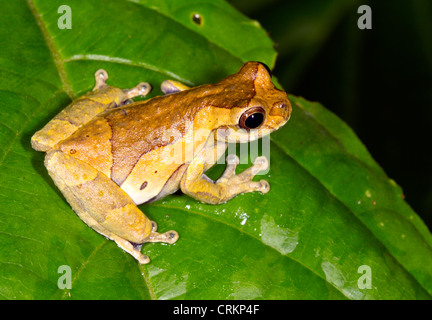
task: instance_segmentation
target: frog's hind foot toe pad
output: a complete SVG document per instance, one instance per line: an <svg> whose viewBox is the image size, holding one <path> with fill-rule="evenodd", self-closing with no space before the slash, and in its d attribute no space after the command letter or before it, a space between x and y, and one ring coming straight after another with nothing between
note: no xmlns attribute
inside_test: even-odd
<svg viewBox="0 0 432 320"><path fill-rule="evenodd" d="M179 239L179 235L176 231L172 230L164 233L162 233L152 232L144 241L144 243L153 242L161 242L169 244L173 244L174 243Z"/></svg>

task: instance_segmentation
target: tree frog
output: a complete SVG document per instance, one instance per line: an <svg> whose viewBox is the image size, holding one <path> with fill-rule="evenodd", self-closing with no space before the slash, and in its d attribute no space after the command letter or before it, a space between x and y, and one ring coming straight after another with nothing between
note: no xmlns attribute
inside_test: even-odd
<svg viewBox="0 0 432 320"><path fill-rule="evenodd" d="M224 203L238 194L257 191L264 193L269 192L269 185L265 180L252 181L253 177L268 166L266 157L258 157L252 166L239 174L234 173L239 160L235 155L228 156L226 170L216 182L208 178L205 173L225 152L229 141L252 141L281 127L287 122L291 114L291 106L286 93L273 85L269 68L260 62L246 62L238 72L225 78L216 84L206 85L191 88L172 80L163 81L161 88L164 95L143 101L130 101L137 96L144 96L152 89L148 83L142 83L131 89L120 89L106 84L108 73L99 69L95 74L96 85L92 91L74 101L56 116L43 128L34 134L31 140L32 146L35 150L46 152L44 164L55 183L78 216L89 226L99 233L116 242L119 247L130 254L143 265L151 260L141 252L141 246L148 242L175 243L179 237L177 231L157 232L157 224L148 218L136 205L155 201L178 190L202 202L213 204Z"/></svg>

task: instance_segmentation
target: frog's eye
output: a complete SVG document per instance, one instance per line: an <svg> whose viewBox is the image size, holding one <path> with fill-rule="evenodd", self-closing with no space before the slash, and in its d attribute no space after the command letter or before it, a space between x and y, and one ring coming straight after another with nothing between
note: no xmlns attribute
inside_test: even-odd
<svg viewBox="0 0 432 320"><path fill-rule="evenodd" d="M259 107L253 107L242 114L239 121L239 126L244 129L248 130L253 129L260 127L264 120L265 114L265 112L263 108Z"/></svg>

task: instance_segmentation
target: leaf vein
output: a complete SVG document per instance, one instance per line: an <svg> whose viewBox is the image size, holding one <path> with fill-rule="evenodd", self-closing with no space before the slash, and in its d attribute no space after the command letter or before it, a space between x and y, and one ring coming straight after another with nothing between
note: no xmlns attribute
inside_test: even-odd
<svg viewBox="0 0 432 320"><path fill-rule="evenodd" d="M32 0L27 0L28 6L34 17L36 22L40 29L43 37L50 52L53 58L53 61L56 67L63 86L63 90L68 94L71 99L75 98L75 94L70 83L69 82L65 68L63 59L62 58L60 52L56 47L53 42L53 37L50 35L41 18L41 16L38 12Z"/></svg>

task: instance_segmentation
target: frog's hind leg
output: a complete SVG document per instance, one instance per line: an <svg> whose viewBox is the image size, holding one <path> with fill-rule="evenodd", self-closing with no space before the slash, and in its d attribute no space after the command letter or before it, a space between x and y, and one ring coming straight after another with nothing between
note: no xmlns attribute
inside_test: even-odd
<svg viewBox="0 0 432 320"><path fill-rule="evenodd" d="M164 242L172 244L179 238L177 232L171 231L160 234L156 232L156 224L151 222L138 208L129 196L116 184L106 176L87 164L60 151L55 150L48 153L45 159L45 164L50 175L78 216L89 226L99 233L110 239L115 241L118 246L130 254L142 264L147 263L151 260L140 252L141 244L148 242Z"/></svg>

